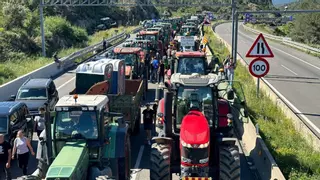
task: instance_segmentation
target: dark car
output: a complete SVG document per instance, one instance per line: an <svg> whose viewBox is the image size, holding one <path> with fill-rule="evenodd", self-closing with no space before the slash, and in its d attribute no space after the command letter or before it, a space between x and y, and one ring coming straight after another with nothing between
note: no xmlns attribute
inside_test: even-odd
<svg viewBox="0 0 320 180"><path fill-rule="evenodd" d="M30 113L35 114L33 113L38 113L38 111L39 107L43 107L47 105L50 107L50 110L54 110L54 107L56 103L57 103L59 99L58 92L54 83L52 79L48 78L46 78L41 79L30 79L23 83L21 87L20 87L16 96L12 96L12 99L15 99L15 101L19 101L25 103L29 109Z"/></svg>
<svg viewBox="0 0 320 180"><path fill-rule="evenodd" d="M30 139L32 139L33 131L33 121L30 117L28 119L29 113L28 109L25 103L21 102L7 101L9 102L0 102L0 133L5 134L5 139L12 144L17 134L17 133L20 129L24 130L25 135Z"/></svg>

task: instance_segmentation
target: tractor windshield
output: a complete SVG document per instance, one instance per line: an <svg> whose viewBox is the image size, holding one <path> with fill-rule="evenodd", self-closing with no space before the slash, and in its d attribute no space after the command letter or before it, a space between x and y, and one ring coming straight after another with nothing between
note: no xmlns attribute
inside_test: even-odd
<svg viewBox="0 0 320 180"><path fill-rule="evenodd" d="M202 75L206 74L205 73L205 58L201 57L183 57L185 58L181 58L178 60L178 64L177 73L186 74L198 73Z"/></svg>
<svg viewBox="0 0 320 180"><path fill-rule="evenodd" d="M135 54L117 54L117 59L123 59L125 61L125 65L128 66L133 66L137 60L137 55Z"/></svg>
<svg viewBox="0 0 320 180"><path fill-rule="evenodd" d="M177 107L177 119L176 124L178 128L179 128L183 118L189 111L190 107L197 103L200 110L200 111L204 112L213 107L212 104L212 89L209 87L202 87L180 86L178 90L177 97L177 103L176 101ZM200 102L194 102L195 99Z"/></svg>
<svg viewBox="0 0 320 180"><path fill-rule="evenodd" d="M0 133L7 133L8 127L8 118L6 117L0 117Z"/></svg>
<svg viewBox="0 0 320 180"><path fill-rule="evenodd" d="M58 111L56 115L55 124L56 127L55 132L56 139L97 139L98 137L98 129L96 112L94 111L64 111L60 112Z"/></svg>
<svg viewBox="0 0 320 180"><path fill-rule="evenodd" d="M157 35L144 35L144 39L147 40L153 41L157 40Z"/></svg>

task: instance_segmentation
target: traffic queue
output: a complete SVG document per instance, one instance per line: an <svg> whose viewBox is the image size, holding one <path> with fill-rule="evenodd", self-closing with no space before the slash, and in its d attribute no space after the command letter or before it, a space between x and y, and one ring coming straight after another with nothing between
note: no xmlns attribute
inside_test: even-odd
<svg viewBox="0 0 320 180"><path fill-rule="evenodd" d="M111 177L115 179L127 179L130 175L130 165L120 169L120 165L130 163L130 135L136 135L140 132L141 114L144 116L147 135L146 143L151 145L151 134L149 130L153 129L150 117L154 118L158 107L154 106L152 111L148 109L142 113L140 109L143 99L147 99L148 82L161 84L166 81L170 81L170 77L174 72L183 71L183 68L190 68L189 62L197 67L202 63L208 64L205 52L207 42L203 41L203 15L197 15L187 19L177 18L165 19L157 21L147 21L146 28L139 32L122 44L113 48L111 52L101 53L87 62L77 67L75 81L75 89L65 96L59 98L58 91L54 82L51 78L45 78L29 79L21 86L16 95L12 95L11 101L0 102L0 146L4 152L1 156L1 166L5 171L7 179L11 179L10 171L11 163L16 159L24 176L29 179L101 179ZM36 172L27 172L29 156L36 156L38 163ZM31 144L34 132L36 132L39 140L37 152L32 148ZM74 160L66 165L64 160L69 155ZM203 58L205 61L189 61L191 57ZM113 163L117 164L114 166L107 165ZM200 67L199 72L205 70ZM63 174L59 171L69 172Z"/></svg>

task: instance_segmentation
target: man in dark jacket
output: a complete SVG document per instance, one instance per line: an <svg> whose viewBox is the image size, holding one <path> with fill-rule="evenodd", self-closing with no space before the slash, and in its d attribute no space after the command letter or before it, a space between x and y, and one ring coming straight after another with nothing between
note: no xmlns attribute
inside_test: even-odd
<svg viewBox="0 0 320 180"><path fill-rule="evenodd" d="M10 165L11 167L11 146L8 142L4 140L4 134L0 134L0 169L2 172L0 174L0 179L2 179L1 175L3 171L4 172L6 177L5 179L7 180L11 180Z"/></svg>

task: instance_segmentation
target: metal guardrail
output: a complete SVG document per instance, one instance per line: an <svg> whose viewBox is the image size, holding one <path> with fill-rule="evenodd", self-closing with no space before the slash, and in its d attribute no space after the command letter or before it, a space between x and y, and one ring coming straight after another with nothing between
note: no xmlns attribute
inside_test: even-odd
<svg viewBox="0 0 320 180"><path fill-rule="evenodd" d="M320 49L312 47L309 46L304 44L292 41L291 38L285 37L276 36L265 33L259 31L249 27L243 24L244 29L252 32L258 34L263 33L264 37L268 38L273 40L280 41L285 44L299 49L315 53L320 53Z"/></svg>
<svg viewBox="0 0 320 180"><path fill-rule="evenodd" d="M65 57L59 59L62 61L71 61L79 57L81 57L91 52L95 51L99 49L103 46L103 41L102 41L98 43L87 47L71 54ZM110 44L110 43L118 39L123 38L127 36L127 34L126 32L122 32L122 33L116 35L111 37L112 38L106 39L107 45L108 47ZM135 29L130 32L135 32L141 30L142 28L143 27L139 27Z"/></svg>

